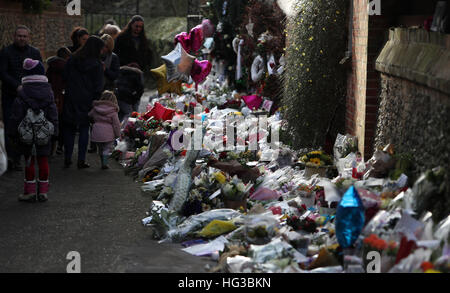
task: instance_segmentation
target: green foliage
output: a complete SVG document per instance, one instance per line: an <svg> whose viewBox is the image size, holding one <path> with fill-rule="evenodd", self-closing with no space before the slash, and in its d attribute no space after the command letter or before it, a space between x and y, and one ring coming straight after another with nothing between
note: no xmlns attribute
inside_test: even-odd
<svg viewBox="0 0 450 293"><path fill-rule="evenodd" d="M296 16L288 19L287 30L286 68L284 79L284 95L282 103L284 107L284 117L288 122L288 128L293 135L293 144L295 148L319 148L324 145L327 134L334 138L344 128L346 85L346 74L344 66L339 64L340 60L344 57L347 45L348 22L347 24L348 0L301 0L296 3Z"/></svg>
<svg viewBox="0 0 450 293"><path fill-rule="evenodd" d="M410 153L399 153L401 154L396 154L395 153L394 158L396 161L395 169L390 171L389 176L392 180L396 180L403 174L407 175L409 183L411 183L415 182L416 176L414 175L416 170L414 168L416 164L415 163L414 156Z"/></svg>
<svg viewBox="0 0 450 293"><path fill-rule="evenodd" d="M51 4L51 0L24 0L15 2L22 2L22 5L24 12L30 13L41 14L45 9L49 8Z"/></svg>

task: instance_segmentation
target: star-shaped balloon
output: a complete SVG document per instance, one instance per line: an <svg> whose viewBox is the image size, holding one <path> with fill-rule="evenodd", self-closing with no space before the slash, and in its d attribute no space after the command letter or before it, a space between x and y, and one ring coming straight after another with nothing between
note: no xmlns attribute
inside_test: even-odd
<svg viewBox="0 0 450 293"><path fill-rule="evenodd" d="M157 81L157 87L159 95L161 95L165 93L175 93L179 95L183 94L182 93L182 86L181 88L182 82L180 81L172 82L168 82L167 79L167 70L166 65L163 65L159 67L151 70L152 75L154 76Z"/></svg>
<svg viewBox="0 0 450 293"><path fill-rule="evenodd" d="M166 65L167 71L167 81L169 82L176 81L189 82L189 79L193 63L194 63L195 57L188 54L181 45L182 44L178 43L173 51L166 55L161 57Z"/></svg>

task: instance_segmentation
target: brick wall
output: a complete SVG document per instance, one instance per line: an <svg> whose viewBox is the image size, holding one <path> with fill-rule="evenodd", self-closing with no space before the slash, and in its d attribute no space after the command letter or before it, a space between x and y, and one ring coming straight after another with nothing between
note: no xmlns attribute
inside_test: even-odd
<svg viewBox="0 0 450 293"><path fill-rule="evenodd" d="M349 75L347 101L346 122L346 128L348 133L358 136L359 140L359 146L360 150L364 150L365 124L364 126L365 116L365 94L367 79L366 70L367 72L367 55L368 33L368 15L367 10L368 0L362 0L358 1L354 1L353 8L353 22L352 41L352 73Z"/></svg>
<svg viewBox="0 0 450 293"><path fill-rule="evenodd" d="M373 151L373 145L376 128L377 114L379 105L380 83L380 75L375 69L375 61L387 38L389 24L389 20L386 16L368 15L368 0L355 0L353 6L352 57L352 70L348 80L346 123L346 132L358 136L359 145L359 149L366 159L372 155Z"/></svg>
<svg viewBox="0 0 450 293"><path fill-rule="evenodd" d="M15 29L17 25L22 24L30 28L32 32L31 39L31 44L39 49L44 59L54 54L59 47L71 45L70 34L74 26L84 25L82 16L69 16L66 12L65 6L53 4L51 8L40 15L36 14L25 14L22 10L21 4L4 0L0 0L0 47L6 46L12 44Z"/></svg>

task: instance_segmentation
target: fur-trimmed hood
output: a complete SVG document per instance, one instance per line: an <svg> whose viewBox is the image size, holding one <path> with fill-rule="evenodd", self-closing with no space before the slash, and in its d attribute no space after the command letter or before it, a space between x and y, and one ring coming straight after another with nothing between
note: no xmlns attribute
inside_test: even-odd
<svg viewBox="0 0 450 293"><path fill-rule="evenodd" d="M118 105L114 104L115 103L108 101L98 100L93 102L93 110L99 114L103 116L107 116L112 113L116 113L119 112L119 108Z"/></svg>

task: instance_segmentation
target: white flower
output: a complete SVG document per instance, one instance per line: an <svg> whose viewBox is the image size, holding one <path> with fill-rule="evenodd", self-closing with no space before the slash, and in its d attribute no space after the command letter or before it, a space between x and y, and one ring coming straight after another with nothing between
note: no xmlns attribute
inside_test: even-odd
<svg viewBox="0 0 450 293"><path fill-rule="evenodd" d="M236 187L238 191L238 192L243 193L245 192L246 188L245 184L242 182L241 182L237 184Z"/></svg>
<svg viewBox="0 0 450 293"><path fill-rule="evenodd" d="M230 184L228 183L223 186L223 191L225 194L226 195L231 195L233 190L233 186Z"/></svg>

